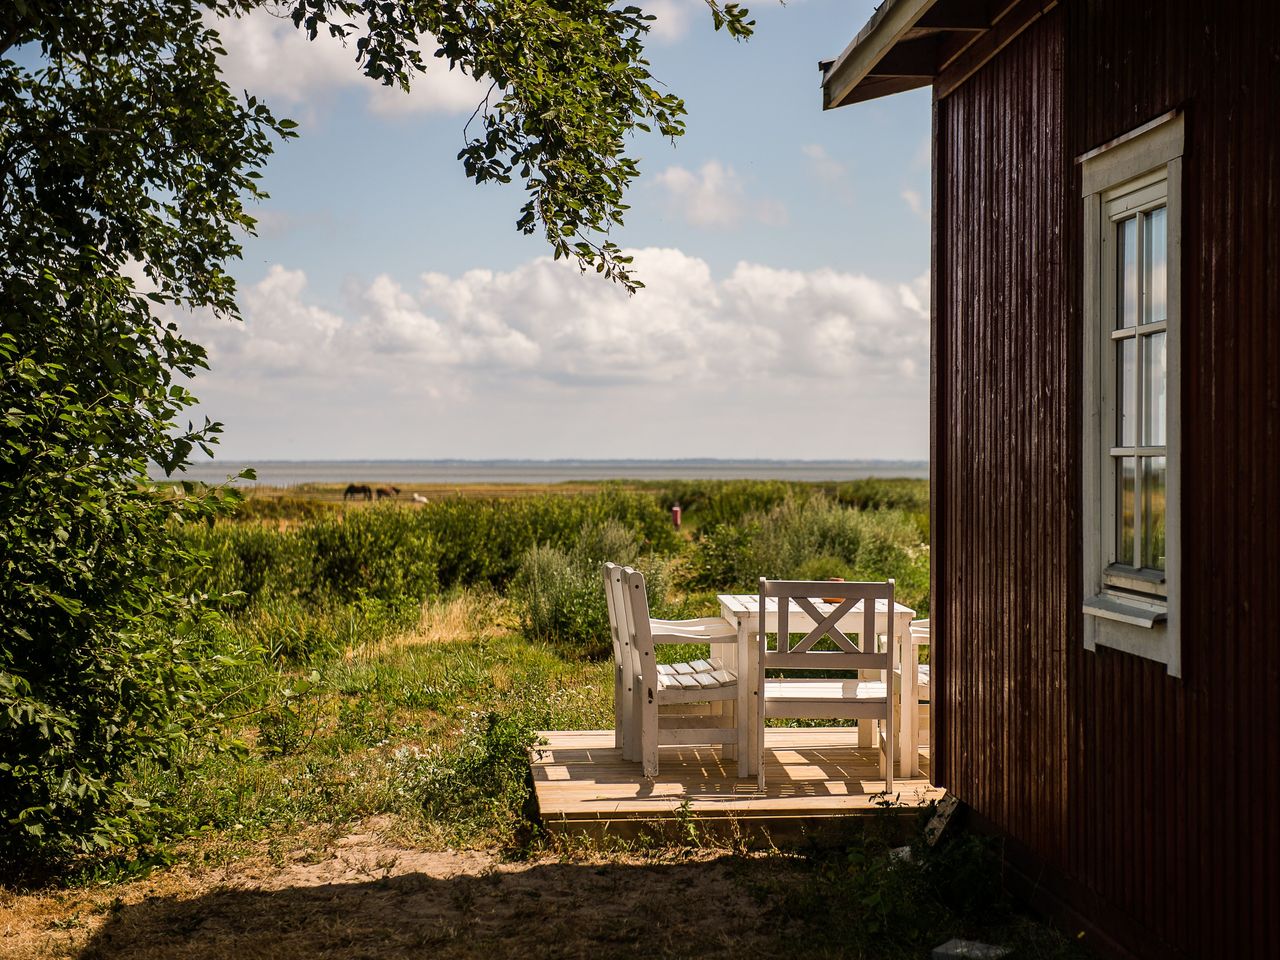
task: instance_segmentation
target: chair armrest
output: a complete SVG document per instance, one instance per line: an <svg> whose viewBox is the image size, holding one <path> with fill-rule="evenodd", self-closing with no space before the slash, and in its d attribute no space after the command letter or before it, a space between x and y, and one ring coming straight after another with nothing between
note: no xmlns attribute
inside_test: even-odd
<svg viewBox="0 0 1280 960"><path fill-rule="evenodd" d="M726 623L724 632L718 634L701 631L680 631L667 628L660 633L652 633L652 643L659 644L719 643L737 640L737 632Z"/></svg>
<svg viewBox="0 0 1280 960"><path fill-rule="evenodd" d="M682 630L690 630L695 629L700 630L709 629L715 631L721 631L732 628L730 623L721 617L706 617L697 619L677 620L672 620L657 618L650 618L651 625Z"/></svg>

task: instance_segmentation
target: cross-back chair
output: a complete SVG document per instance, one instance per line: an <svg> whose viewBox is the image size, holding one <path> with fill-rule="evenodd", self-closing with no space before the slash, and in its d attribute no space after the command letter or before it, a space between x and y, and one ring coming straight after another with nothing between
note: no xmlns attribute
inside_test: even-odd
<svg viewBox="0 0 1280 960"><path fill-rule="evenodd" d="M876 671L881 678L894 678L895 644L892 640L895 581L873 582L787 581L761 579L759 587L760 628L757 688L760 692L757 733L759 789L765 788L764 727L767 718L814 719L857 719L860 725L878 720L880 768L886 791L892 790L894 769L894 701L892 681L864 679L867 671ZM879 643L876 626L878 603L888 625L886 643ZM811 671L820 671L822 676L796 676ZM785 671L785 675L768 677L768 671Z"/></svg>

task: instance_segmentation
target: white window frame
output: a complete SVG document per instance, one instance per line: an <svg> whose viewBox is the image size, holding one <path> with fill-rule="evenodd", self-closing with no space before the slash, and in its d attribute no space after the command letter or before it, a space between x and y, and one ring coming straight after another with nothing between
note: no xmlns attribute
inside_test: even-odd
<svg viewBox="0 0 1280 960"><path fill-rule="evenodd" d="M1170 675L1181 676L1180 636L1181 292L1182 159L1184 144L1184 116L1175 110L1081 157L1084 216L1084 249L1082 517L1083 643L1091 651L1104 646L1162 662ZM1162 201L1167 209L1166 444L1165 570L1163 579L1116 568L1116 462L1114 458L1116 413L1114 353L1116 255L1113 218L1117 206L1139 208Z"/></svg>

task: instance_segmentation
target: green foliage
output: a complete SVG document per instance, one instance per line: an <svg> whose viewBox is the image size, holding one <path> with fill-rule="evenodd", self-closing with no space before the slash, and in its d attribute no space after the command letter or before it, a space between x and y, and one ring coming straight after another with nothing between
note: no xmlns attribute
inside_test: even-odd
<svg viewBox="0 0 1280 960"><path fill-rule="evenodd" d="M731 480L725 481L690 480L664 483L657 492L659 499L668 506L678 502L682 508L682 523L695 531L706 532L723 527L739 526L752 514L766 512L789 498L808 497L815 488L809 485L763 480Z"/></svg>
<svg viewBox="0 0 1280 960"><path fill-rule="evenodd" d="M557 644L588 658L612 658L612 645L601 568L605 560L630 565L638 563L642 548L632 532L616 519L584 525L575 543L567 549L544 544L529 548L523 556L511 593L520 615L522 629L531 639ZM668 588L667 563L650 556L643 564L651 609L655 616L673 615L666 598Z"/></svg>
<svg viewBox="0 0 1280 960"><path fill-rule="evenodd" d="M826 947L842 956L882 960L917 958L951 938L974 939L1010 946L1015 958L1080 959L1083 954L1064 937L1018 911L1003 889L1000 849L995 839L963 831L930 848L919 829L905 846L901 810L888 803L881 816L863 825L845 848L815 853L813 874L800 884L792 882L775 891L782 916L804 921L807 931L817 931L818 941L805 944L824 956ZM921 812L920 826L927 820L931 808Z"/></svg>
<svg viewBox="0 0 1280 960"><path fill-rule="evenodd" d="M540 227L554 250L636 289L626 258L606 236L624 213L623 193L639 170L625 152L625 136L637 129L680 135L684 107L650 76L642 45L652 17L605 0L509 0L455 5L417 0L79 0L18 0L0 6L0 401L4 427L0 456L0 868L39 852L55 855L131 839L136 809L121 779L135 763L167 762L218 701L218 655L199 646L218 632L197 628L201 601L174 579L197 563L168 521L208 512L194 487L174 499L156 494L145 478L152 462L171 474L216 440L219 424L180 424L194 398L183 385L207 365L204 349L180 335L174 316L193 308L227 320L238 316L229 266L256 225L245 204L266 197L258 182L275 140L294 137L295 122L278 119L255 97L230 90L219 75L217 21L263 8L284 9L313 39L321 30L351 39L355 63L372 80L404 87L427 66L418 42L434 36L442 63L493 83L459 157L476 182L522 177L528 198L516 226L527 233ZM437 567L453 582L504 581L515 567L464 569L424 539L394 544L406 566L376 557L361 539L394 536L396 529L316 523L309 582L348 606L368 601L390 606L430 588ZM247 611L267 589L273 544L263 540L237 553ZM745 9L709 0L714 25L741 39L752 31ZM497 526L513 546L539 542L539 527L524 531Z"/></svg>
<svg viewBox="0 0 1280 960"><path fill-rule="evenodd" d="M523 808L529 799L529 768L528 751L537 741L529 714L491 711L470 716L459 742L451 748L404 755L394 780L397 790L418 802L428 819L447 826L449 834L466 836L492 829L498 823L508 827L528 822Z"/></svg>
<svg viewBox="0 0 1280 960"><path fill-rule="evenodd" d="M0 446L0 782L0 872L41 856L58 856L137 840L148 814L124 785L127 770L140 761L164 762L202 729L235 666L233 653L218 644L187 584L200 562L179 534L180 526L217 508L216 497L170 496L139 480L145 466L145 451L170 443L160 432L168 402L138 389L101 403L84 400L113 376L106 368L79 383L64 382L68 363L42 363L22 353L33 346L6 332L0 335L0 372L5 408Z"/></svg>
<svg viewBox="0 0 1280 960"><path fill-rule="evenodd" d="M515 575L526 549L542 543L566 548L575 542L585 527L615 521L630 530L646 550L668 555L676 551L681 543L662 504L651 495L618 487L587 496L546 496L509 500L485 500L459 497L432 502L416 513L420 522L430 528L441 547L439 574L442 587L486 583L501 587Z"/></svg>
<svg viewBox="0 0 1280 960"><path fill-rule="evenodd" d="M928 616L929 562L928 549L913 518L899 509L861 510L844 506L824 496L789 497L767 512L748 514L738 526L718 525L702 539L688 569L688 580L694 587L753 592L760 576L789 579L824 579L832 577L855 580L897 579L897 600L915 609L920 616Z"/></svg>
<svg viewBox="0 0 1280 960"><path fill-rule="evenodd" d="M253 227L243 201L261 196L256 179L275 137L292 135L262 104L233 96L217 75L216 38L187 1L157 0L139 5L90 0L72 5L26 0L0 9L0 302L0 543L0 867L136 839L145 815L125 785L127 770L141 762L166 763L202 729L219 701L223 660L179 574L195 564L170 523L202 514L201 496L162 496L144 480L149 461L171 471L215 438L217 424L181 427L178 416L193 400L182 383L206 365L204 350L180 336L166 311L202 307L216 316L234 316L233 286L223 267L240 252L240 231Z"/></svg>
<svg viewBox="0 0 1280 960"><path fill-rule="evenodd" d="M606 0L490 0L461 4L408 0L291 0L293 21L314 38L322 29L337 37L352 38L357 60L369 78L406 89L428 66L416 44L429 33L439 45L437 68L461 69L489 88L468 125L459 157L468 176L478 183L522 181L526 195L516 226L524 233L542 232L557 258L566 257L622 283L630 292L643 285L628 272L631 260L607 236L612 227L623 223L625 191L638 174L638 163L626 153L626 137L638 130L674 138L684 133L685 104L651 76L643 44L654 17L634 5L619 5ZM755 24L741 5L707 0L714 27L742 40L751 34ZM241 0L242 7L260 5Z"/></svg>

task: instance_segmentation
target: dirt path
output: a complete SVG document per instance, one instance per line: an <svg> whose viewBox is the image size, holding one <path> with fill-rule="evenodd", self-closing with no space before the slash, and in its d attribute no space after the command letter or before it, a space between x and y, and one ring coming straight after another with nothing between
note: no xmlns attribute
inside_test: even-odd
<svg viewBox="0 0 1280 960"><path fill-rule="evenodd" d="M777 956L789 933L760 891L789 866L779 858L749 859L705 851L676 859L598 858L505 863L489 852L427 852L390 843L373 830L347 836L319 851L299 849L274 864L262 855L207 869L174 868L128 884L105 888L19 896L0 890L0 958L194 958L252 960L263 958L555 958Z"/></svg>

